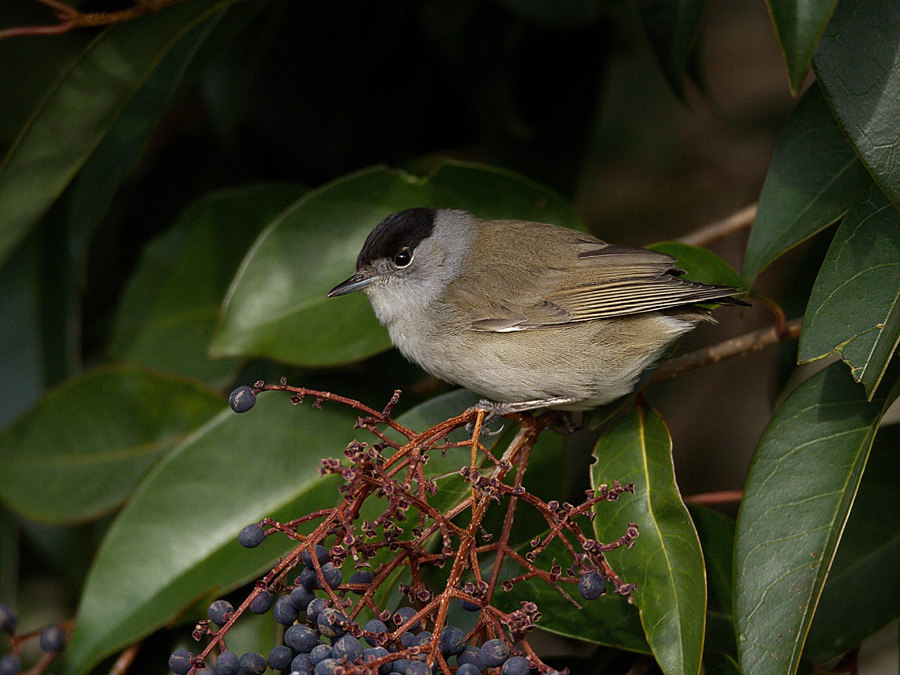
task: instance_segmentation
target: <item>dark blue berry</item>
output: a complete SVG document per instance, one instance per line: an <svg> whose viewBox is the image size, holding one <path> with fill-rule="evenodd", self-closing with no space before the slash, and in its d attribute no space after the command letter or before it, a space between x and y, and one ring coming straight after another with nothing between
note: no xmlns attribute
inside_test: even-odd
<svg viewBox="0 0 900 675"><path fill-rule="evenodd" d="M240 664L241 672L245 675L261 675L267 669L267 661L263 655L255 652L246 652L240 658Z"/></svg>
<svg viewBox="0 0 900 675"><path fill-rule="evenodd" d="M356 570L351 576L348 583L350 584L369 585L374 581L374 576L369 570ZM354 593L361 594L365 591L355 590Z"/></svg>
<svg viewBox="0 0 900 675"><path fill-rule="evenodd" d="M397 626L401 626L418 613L416 609L408 606L399 608L393 617L393 621ZM407 630L417 630L421 623L418 619L413 625L407 626Z"/></svg>
<svg viewBox="0 0 900 675"><path fill-rule="evenodd" d="M401 647L405 649L412 647L416 642L416 635L411 632L406 632L400 635L400 639Z"/></svg>
<svg viewBox="0 0 900 675"><path fill-rule="evenodd" d="M324 660L332 658L333 654L330 646L323 644L319 644L310 651L310 659L313 665L314 666Z"/></svg>
<svg viewBox="0 0 900 675"><path fill-rule="evenodd" d="M316 624L321 613L325 608L325 601L321 598L316 598L310 602L307 608L307 620Z"/></svg>
<svg viewBox="0 0 900 675"><path fill-rule="evenodd" d="M414 662L409 659L399 659L390 663L392 668L390 672L394 672L401 673L405 675L408 667Z"/></svg>
<svg viewBox="0 0 900 675"><path fill-rule="evenodd" d="M289 597L292 605L299 612L305 612L307 609L309 604L315 597L311 591L301 586L292 590Z"/></svg>
<svg viewBox="0 0 900 675"><path fill-rule="evenodd" d="M340 663L335 659L326 659L316 664L314 671L315 675L335 675L337 669Z"/></svg>
<svg viewBox="0 0 900 675"><path fill-rule="evenodd" d="M480 606L469 601L461 597L458 601L459 606L466 611L472 612L476 612L481 610Z"/></svg>
<svg viewBox="0 0 900 675"><path fill-rule="evenodd" d="M446 626L441 630L439 645L441 653L446 656L456 655L460 653L465 649L466 643L466 635L461 629L455 626Z"/></svg>
<svg viewBox="0 0 900 675"><path fill-rule="evenodd" d="M219 625L223 625L227 622L229 614L233 613L234 609L232 605L228 601L220 599L213 602L208 609L208 616L210 620Z"/></svg>
<svg viewBox="0 0 900 675"><path fill-rule="evenodd" d="M232 410L237 413L243 413L249 411L254 405L256 401L256 396L251 387L245 385L239 387L232 391L229 397L229 404Z"/></svg>
<svg viewBox="0 0 900 675"><path fill-rule="evenodd" d="M16 629L18 617L16 612L8 605L4 604L0 604L0 630L9 633L13 633Z"/></svg>
<svg viewBox="0 0 900 675"><path fill-rule="evenodd" d="M501 670L501 675L528 675L531 669L528 660L520 656L513 656L504 663Z"/></svg>
<svg viewBox="0 0 900 675"><path fill-rule="evenodd" d="M297 672L302 674L300 675L309 675L313 672L314 666L312 663L309 653L299 653L292 661L290 665L290 672L292 673Z"/></svg>
<svg viewBox="0 0 900 675"><path fill-rule="evenodd" d="M247 548L254 548L261 544L265 537L265 530L258 524L251 524L243 528L239 534L238 540L241 545Z"/></svg>
<svg viewBox="0 0 900 675"><path fill-rule="evenodd" d="M332 638L344 636L345 631L342 624L348 622L347 617L337 610L332 608L324 608L317 619L320 634L326 637Z"/></svg>
<svg viewBox="0 0 900 675"><path fill-rule="evenodd" d="M501 639L492 639L483 643L481 647L481 658L484 664L489 667L495 667L500 666L509 658L510 652L510 648L508 643Z"/></svg>
<svg viewBox="0 0 900 675"><path fill-rule="evenodd" d="M273 610L273 615L276 622L283 625L288 626L292 625L297 620L298 612L291 602L290 597L286 595L281 595L275 602Z"/></svg>
<svg viewBox="0 0 900 675"><path fill-rule="evenodd" d="M240 671L240 660L235 652L226 651L219 654L213 667L213 670L216 675L237 675Z"/></svg>
<svg viewBox="0 0 900 675"><path fill-rule="evenodd" d="M273 648L268 655L268 665L274 670L285 670L289 669L291 663L294 655L290 647L282 645Z"/></svg>
<svg viewBox="0 0 900 675"><path fill-rule="evenodd" d="M329 561L329 557L328 550L320 544L316 544L315 549L316 557L320 565L323 565ZM313 568L312 557L309 549L302 551L301 558L304 565L308 568Z"/></svg>
<svg viewBox="0 0 900 675"><path fill-rule="evenodd" d="M177 675L185 675L191 670L193 654L189 651L185 649L177 649L169 656L168 665L171 671Z"/></svg>
<svg viewBox="0 0 900 675"><path fill-rule="evenodd" d="M432 669L427 665L429 664L419 661L413 661L406 669L406 675L432 675Z"/></svg>
<svg viewBox="0 0 900 675"><path fill-rule="evenodd" d="M274 596L268 591L262 591L250 602L249 609L256 614L264 614L270 609L274 600Z"/></svg>
<svg viewBox="0 0 900 675"><path fill-rule="evenodd" d="M371 619L364 625L363 629L364 631L378 634L387 632L387 625L378 619ZM365 639L367 643L374 647L378 645L377 640L373 637L366 636Z"/></svg>
<svg viewBox="0 0 900 675"><path fill-rule="evenodd" d="M595 599L603 595L606 591L605 582L602 576L596 571L590 571L582 574L579 579L578 584L578 591L582 598L589 600Z"/></svg>
<svg viewBox="0 0 900 675"><path fill-rule="evenodd" d="M52 624L43 628L41 632L39 642L41 650L46 653L60 652L65 647L66 641L65 633L57 624Z"/></svg>
<svg viewBox="0 0 900 675"><path fill-rule="evenodd" d="M296 579L295 582L310 591L315 590L318 586L318 580L314 569L310 568L304 568Z"/></svg>
<svg viewBox="0 0 900 675"><path fill-rule="evenodd" d="M480 675L483 671L479 670L476 666L470 663L468 663L460 666L456 671L456 675Z"/></svg>
<svg viewBox="0 0 900 675"><path fill-rule="evenodd" d="M286 629L284 636L284 640L285 644L298 653L309 653L318 643L318 637L312 629L304 625L293 625Z"/></svg>
<svg viewBox="0 0 900 675"><path fill-rule="evenodd" d="M22 668L22 664L20 658L14 654L8 654L0 658L0 675L20 675Z"/></svg>
<svg viewBox="0 0 900 675"><path fill-rule="evenodd" d="M475 667L479 673L484 672L486 665L482 658L481 648L474 646L467 646L464 651L457 655L457 664L462 665L467 664Z"/></svg>
<svg viewBox="0 0 900 675"><path fill-rule="evenodd" d="M430 631L421 631L416 637L414 644L418 646L425 646L430 644L432 639L433 635Z"/></svg>
<svg viewBox="0 0 900 675"><path fill-rule="evenodd" d="M336 567L330 563L325 563L321 569L326 583L329 588L336 589L342 582L343 578L341 569Z"/></svg>
<svg viewBox="0 0 900 675"><path fill-rule="evenodd" d="M335 642L332 647L332 651L335 658L339 660L345 658L351 663L353 663L362 657L363 651L362 646L357 638L351 635L344 635Z"/></svg>

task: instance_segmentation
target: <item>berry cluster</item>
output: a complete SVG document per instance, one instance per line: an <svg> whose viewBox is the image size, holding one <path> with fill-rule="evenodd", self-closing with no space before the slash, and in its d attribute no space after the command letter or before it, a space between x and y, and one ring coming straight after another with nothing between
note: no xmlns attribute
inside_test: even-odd
<svg viewBox="0 0 900 675"><path fill-rule="evenodd" d="M267 668L303 675L427 675L434 673L513 675L556 672L542 662L525 638L542 616L534 602L521 601L517 610L505 612L495 602L495 596L523 581L541 579L578 605L562 586L575 585L581 598L591 600L611 591L627 597L634 588L620 579L605 560L604 552L624 545L630 547L639 533L633 524L618 540L605 544L587 536L581 526L591 523L598 503L613 500L634 488L616 483L589 491L581 505L543 501L523 488L522 479L531 449L539 434L553 423L553 414L514 416L521 429L499 458L480 443L484 413L475 408L419 434L404 428L389 417L399 391L381 413L334 394L290 387L282 380L281 384L238 388L230 398L235 412L248 412L261 390L291 391L294 404L314 395L316 408L326 400L344 403L366 413L356 424L377 437L376 445L353 441L344 452L347 462L325 458L319 472L342 477L339 505L283 523L267 519L243 528L238 538L243 547L254 548L275 533L297 540L297 548L278 562L237 608L220 599L209 606L209 620L199 622L193 638L209 642L198 655L182 649L172 654L168 665L176 675L190 675L210 662L216 675L261 675ZM284 628L284 642L266 656L250 652L239 656L226 648L226 632L243 612L270 612ZM435 507L438 484L423 471L431 452L446 453L459 447L469 451L457 476L464 488L452 506ZM525 554L509 543L513 516L521 504L536 508L548 525L547 533L532 540ZM489 536L482 525L489 508L505 505L506 515L500 536ZM536 563L552 542L560 543L572 562L565 570L553 556L545 569ZM474 626L465 631L450 620L451 604L476 615ZM398 590L409 602L395 611L384 606L388 592ZM363 504L375 499L383 510L374 520L362 519ZM513 578L499 578L504 561L517 562L523 573ZM446 435L469 424L472 434L468 441L449 442ZM381 427L392 429L407 440L398 444ZM449 566L449 573L426 575L426 571ZM433 577L443 579L437 590L425 582ZM345 581L345 567L354 569Z"/></svg>
<svg viewBox="0 0 900 675"><path fill-rule="evenodd" d="M66 630L59 625L51 624L22 635L17 634L18 615L10 606L0 603L0 631L9 634L13 652L0 657L0 675L20 675L23 668L20 656L22 644L28 640L37 637L39 641L39 645L44 657L32 672L36 673L44 671L55 658L58 653L63 650L67 642Z"/></svg>

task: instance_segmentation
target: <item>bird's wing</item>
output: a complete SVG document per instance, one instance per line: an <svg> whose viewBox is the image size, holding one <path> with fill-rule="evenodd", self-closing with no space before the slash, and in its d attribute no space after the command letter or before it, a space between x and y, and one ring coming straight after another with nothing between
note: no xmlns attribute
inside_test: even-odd
<svg viewBox="0 0 900 675"><path fill-rule="evenodd" d="M471 318L471 327L476 330L496 332L520 331L661 310L688 304L724 298L738 294L740 290L730 287L705 285L680 278L681 270L675 266L676 259L666 254L645 249L607 244L586 235L574 232L569 241L555 247L548 259L559 261L559 265L524 270L500 263L487 264L460 286L478 290L479 296L492 298L489 306ZM541 246L539 242L526 242L527 245ZM478 306L469 301L462 306Z"/></svg>

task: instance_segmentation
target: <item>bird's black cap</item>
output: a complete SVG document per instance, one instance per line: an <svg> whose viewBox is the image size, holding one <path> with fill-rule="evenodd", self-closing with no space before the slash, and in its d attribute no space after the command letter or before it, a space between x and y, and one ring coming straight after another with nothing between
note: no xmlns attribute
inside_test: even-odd
<svg viewBox="0 0 900 675"><path fill-rule="evenodd" d="M425 239L432 235L435 224L436 209L430 208L413 208L392 214L387 217L376 226L368 236L357 258L357 269L380 258L392 258L405 247L412 251Z"/></svg>

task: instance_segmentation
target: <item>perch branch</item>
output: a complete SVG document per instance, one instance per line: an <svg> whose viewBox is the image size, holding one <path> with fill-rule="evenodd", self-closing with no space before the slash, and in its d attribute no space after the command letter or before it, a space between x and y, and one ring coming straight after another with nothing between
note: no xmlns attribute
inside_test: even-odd
<svg viewBox="0 0 900 675"><path fill-rule="evenodd" d="M752 204L743 208L724 219L699 228L681 237L677 241L695 246L706 246L715 241L725 238L751 226L757 213L757 204Z"/></svg>

